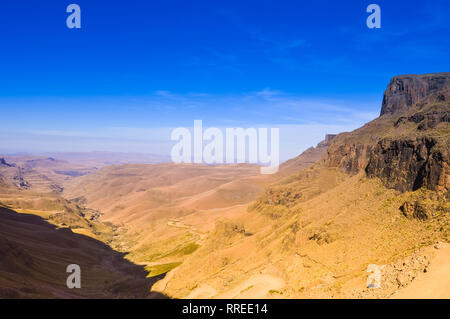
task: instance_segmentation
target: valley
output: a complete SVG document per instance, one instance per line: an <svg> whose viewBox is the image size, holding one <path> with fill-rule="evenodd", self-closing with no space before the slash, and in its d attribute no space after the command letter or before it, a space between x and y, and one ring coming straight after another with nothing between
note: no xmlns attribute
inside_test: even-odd
<svg viewBox="0 0 450 319"><path fill-rule="evenodd" d="M385 93L380 116L355 131L326 136L324 141L281 165L277 174L261 175L259 166L247 164L213 165L162 163L125 163L94 165L93 160L71 162L53 157L15 156L0 156L0 246L4 252L0 265L0 297L105 298L379 298L450 298L450 287L448 279L450 231L450 73L399 76L392 79ZM65 262L84 264L88 288L76 295L65 287ZM381 289L366 288L367 268L371 263L381 266Z"/></svg>

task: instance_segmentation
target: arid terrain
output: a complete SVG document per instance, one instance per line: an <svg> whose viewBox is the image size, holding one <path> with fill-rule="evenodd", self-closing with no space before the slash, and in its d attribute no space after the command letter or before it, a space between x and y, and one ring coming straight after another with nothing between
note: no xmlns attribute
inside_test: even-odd
<svg viewBox="0 0 450 319"><path fill-rule="evenodd" d="M209 166L205 165L162 163L157 164L129 163L116 154L110 163L92 156L84 160L82 154L62 158L27 155L0 157L0 298L100 298L170 297L175 298L450 298L450 124L450 72L424 75L406 75L393 78L386 89L380 116L355 131L326 136L323 142L281 165L277 175L261 175L258 166L247 164ZM67 288L65 266L73 263L82 266L84 289L74 291ZM368 267L371 263L381 267L381 288L367 288Z"/></svg>

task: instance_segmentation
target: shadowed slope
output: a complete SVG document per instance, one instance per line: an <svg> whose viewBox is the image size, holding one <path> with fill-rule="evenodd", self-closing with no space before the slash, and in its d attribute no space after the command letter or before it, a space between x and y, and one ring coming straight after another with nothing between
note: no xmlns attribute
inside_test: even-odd
<svg viewBox="0 0 450 319"><path fill-rule="evenodd" d="M0 298L164 298L161 294L150 293L150 288L158 278L146 278L147 272L140 266L135 265L124 259L124 254L116 252L106 245L94 239L74 233L66 228L60 228L48 223L38 216L17 213L4 207L0 207L0 281ZM65 268L70 264L78 264L81 268L81 289L67 289L66 282L68 275Z"/></svg>

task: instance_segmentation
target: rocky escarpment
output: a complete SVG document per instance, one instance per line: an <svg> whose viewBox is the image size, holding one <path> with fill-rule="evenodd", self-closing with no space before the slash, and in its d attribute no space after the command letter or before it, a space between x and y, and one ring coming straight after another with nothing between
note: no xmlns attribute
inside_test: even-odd
<svg viewBox="0 0 450 319"><path fill-rule="evenodd" d="M416 190L423 187L433 190L437 190L444 191L448 183L449 171L448 163L449 161L449 155L447 150L440 147L437 140L426 137L414 139L384 139L379 141L374 148L370 151L368 164L365 169L368 177L379 177L387 187L403 191Z"/></svg>
<svg viewBox="0 0 450 319"><path fill-rule="evenodd" d="M449 159L450 115L450 73L420 76L407 76L395 77L389 85L383 104L382 114L391 114L391 116L381 116L361 128L350 133L345 133L338 135L328 148L325 164L331 167L338 167L347 173L355 174L363 170L370 178L379 177L386 187L398 190L403 192L416 190L422 187L436 191L449 197L450 183Z"/></svg>
<svg viewBox="0 0 450 319"><path fill-rule="evenodd" d="M346 173L351 174L356 174L367 165L368 159L368 155L371 149L371 146L357 143L345 144L335 143L330 146L327 152L327 155L325 159L326 165L330 167L338 167L345 171Z"/></svg>
<svg viewBox="0 0 450 319"><path fill-rule="evenodd" d="M340 168L348 174L355 174L363 170L369 178L379 177L386 187L398 190L403 192L416 190L422 187L449 195L450 185L450 169L448 163L450 162L448 148L436 139L429 137L420 137L418 138L390 138L380 139L375 145L359 144L348 144L334 145L329 149L325 161L327 166Z"/></svg>
<svg viewBox="0 0 450 319"><path fill-rule="evenodd" d="M384 94L383 102L380 116L387 114L397 114L408 110L412 106L424 98L434 93L450 87L450 73L440 73L436 74L416 75L407 75L397 76L392 79Z"/></svg>

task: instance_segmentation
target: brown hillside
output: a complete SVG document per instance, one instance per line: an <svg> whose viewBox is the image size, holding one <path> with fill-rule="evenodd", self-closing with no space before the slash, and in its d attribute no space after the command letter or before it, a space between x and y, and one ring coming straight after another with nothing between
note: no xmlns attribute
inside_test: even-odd
<svg viewBox="0 0 450 319"><path fill-rule="evenodd" d="M103 243L88 237L76 234L66 228L59 228L46 222L41 217L25 214L19 214L7 208L0 207L0 249L2 253L0 257L0 298L102 298L163 297L158 294L150 294L149 290L154 280L145 278L146 274L143 268L135 265L123 259L123 254L116 252ZM66 285L67 274L66 267L70 264L79 264L82 271L81 283L83 289L68 289Z"/></svg>
<svg viewBox="0 0 450 319"><path fill-rule="evenodd" d="M449 96L448 86L443 86L426 92L404 108L398 108L393 114L387 113L353 132L340 134L333 139L323 160L309 168L273 184L250 206L247 212L221 221L199 249L168 275L166 279L156 284L154 289L175 297L255 298L327 298L334 297L387 298L406 289L429 264L421 262L427 255L419 255L439 240L450 241L450 207L448 202ZM366 288L366 269L369 264L387 265L381 290L374 291ZM427 75L432 83L446 75ZM448 299L448 290L437 289ZM388 270L399 263L404 266Z"/></svg>

